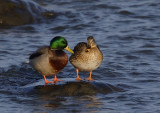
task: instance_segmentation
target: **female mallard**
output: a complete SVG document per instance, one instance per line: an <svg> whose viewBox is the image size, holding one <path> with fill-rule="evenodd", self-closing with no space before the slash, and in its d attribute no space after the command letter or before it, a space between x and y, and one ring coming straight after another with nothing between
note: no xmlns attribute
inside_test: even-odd
<svg viewBox="0 0 160 113"><path fill-rule="evenodd" d="M34 68L36 70L43 75L45 83L45 84L50 83L56 82L60 80L58 78L57 80L56 74L62 70L66 65L68 62L68 55L62 50L65 49L70 52L73 53L73 51L68 47L68 43L66 39L60 36L57 36L50 41L50 46L46 46L39 48L36 52L32 54L29 58L30 63ZM51 76L49 75L54 75L54 77L53 81L49 81L47 81L46 76Z"/></svg>
<svg viewBox="0 0 160 113"><path fill-rule="evenodd" d="M88 36L87 43L83 42L78 43L75 47L74 50L74 54L72 54L69 60L70 60L71 64L75 67L77 72L77 76L76 80L81 80L81 79L78 74L79 71L90 71L90 74L88 78L86 79L89 80L94 80L91 77L92 71L99 67L102 62L103 58L102 52L101 52L96 43L93 37L91 35L89 38Z"/></svg>

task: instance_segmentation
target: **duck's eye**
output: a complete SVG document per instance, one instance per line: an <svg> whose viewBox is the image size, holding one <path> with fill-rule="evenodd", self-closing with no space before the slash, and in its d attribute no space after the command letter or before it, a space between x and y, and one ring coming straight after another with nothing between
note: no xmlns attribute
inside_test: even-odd
<svg viewBox="0 0 160 113"><path fill-rule="evenodd" d="M64 44L66 44L66 42L64 41L61 42Z"/></svg>

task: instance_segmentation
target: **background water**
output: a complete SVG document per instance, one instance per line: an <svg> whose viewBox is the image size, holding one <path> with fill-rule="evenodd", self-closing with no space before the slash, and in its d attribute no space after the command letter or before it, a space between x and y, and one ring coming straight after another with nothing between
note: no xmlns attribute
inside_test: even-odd
<svg viewBox="0 0 160 113"><path fill-rule="evenodd" d="M71 112L75 113L78 112L93 113L97 112L104 113L160 113L160 90L159 88L160 82L160 16L159 9L160 11L160 1L156 0L102 0L48 0L33 0L47 9L54 10L57 14L56 18L47 21L47 22L35 24L16 27L9 29L0 29L0 111L4 113L7 112L14 112L18 113L27 112L67 112ZM104 59L102 64L98 69L93 72L93 78L97 81L102 81L123 89L123 92L110 93L105 95L100 94L92 96L68 97L40 97L25 94L21 89L27 85L36 82L43 78L38 73L31 68L27 62L29 55L39 47L44 45L48 45L50 40L57 35L65 36L68 41L70 48L74 48L77 43L82 41L86 41L87 37L91 35L94 36L96 41L104 55ZM77 76L75 70L69 62L68 64L62 72L58 74L58 77L63 78L73 78ZM88 77L89 73L80 73L80 76L84 77Z"/></svg>

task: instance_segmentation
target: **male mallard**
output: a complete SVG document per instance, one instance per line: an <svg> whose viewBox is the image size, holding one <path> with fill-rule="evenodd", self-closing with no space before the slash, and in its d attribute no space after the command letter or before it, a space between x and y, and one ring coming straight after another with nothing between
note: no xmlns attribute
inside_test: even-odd
<svg viewBox="0 0 160 113"><path fill-rule="evenodd" d="M46 46L39 48L36 52L32 54L29 58L30 63L34 68L36 70L43 75L45 83L45 84L50 83L54 83L51 81L47 81L46 76L54 75L54 77L53 81L56 82L61 80L57 79L56 74L62 70L66 65L68 62L68 55L62 50L65 49L70 52L73 53L73 51L68 47L68 43L66 39L60 36L57 36L50 41L50 46Z"/></svg>
<svg viewBox="0 0 160 113"><path fill-rule="evenodd" d="M103 58L102 52L101 52L96 43L93 37L92 36L88 37L87 42L88 43L82 42L78 43L75 47L73 51L74 51L74 54L71 55L70 59L69 59L71 64L75 67L77 72L77 76L76 80L81 80L81 79L78 74L79 71L90 71L90 74L88 78L86 79L89 80L94 80L91 77L92 71L99 67L102 62Z"/></svg>

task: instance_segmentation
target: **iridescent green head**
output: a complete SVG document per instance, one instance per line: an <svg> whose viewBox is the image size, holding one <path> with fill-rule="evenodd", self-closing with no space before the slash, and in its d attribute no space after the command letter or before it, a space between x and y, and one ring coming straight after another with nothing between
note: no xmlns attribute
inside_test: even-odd
<svg viewBox="0 0 160 113"><path fill-rule="evenodd" d="M73 51L68 47L68 43L66 39L64 37L60 36L57 36L53 38L50 42L50 48L54 50L61 50L65 49L70 52L73 53Z"/></svg>

